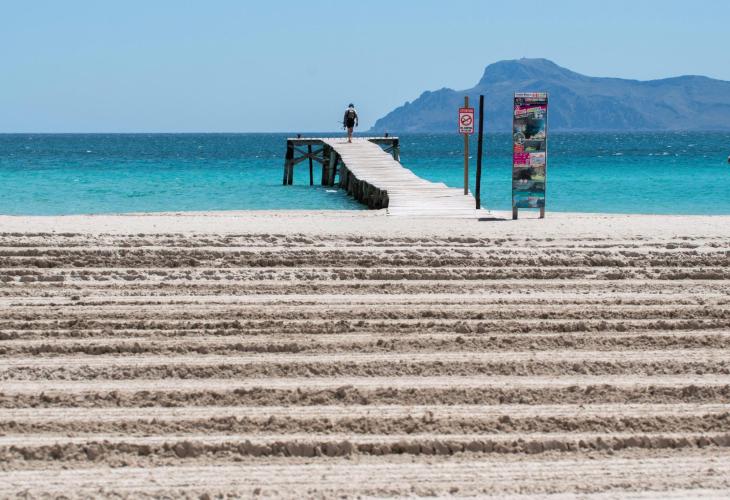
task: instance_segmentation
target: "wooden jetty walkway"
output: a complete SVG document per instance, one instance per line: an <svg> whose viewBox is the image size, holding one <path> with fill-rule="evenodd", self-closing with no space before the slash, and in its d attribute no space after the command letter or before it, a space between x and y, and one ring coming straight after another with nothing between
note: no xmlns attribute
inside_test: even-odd
<svg viewBox="0 0 730 500"><path fill-rule="evenodd" d="M373 209L387 209L387 215L415 217L419 216L472 218L476 217L475 200L471 194L464 196L462 188L451 188L442 183L436 183L421 178L399 163L400 145L398 137L373 137L369 138L354 138L351 144L344 138L288 138L283 181L284 185L292 185L294 175L294 167L305 160L309 162L310 185L314 184L313 161L322 164L321 184L325 186L337 186L345 190L358 201Z"/></svg>

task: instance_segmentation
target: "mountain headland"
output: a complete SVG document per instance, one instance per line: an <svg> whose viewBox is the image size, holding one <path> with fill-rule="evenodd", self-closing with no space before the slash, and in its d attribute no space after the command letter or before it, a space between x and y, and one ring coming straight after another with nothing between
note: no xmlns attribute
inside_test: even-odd
<svg viewBox="0 0 730 500"><path fill-rule="evenodd" d="M469 95L471 103L476 103L480 93L485 95L485 127L489 132L510 131L511 125L513 92L546 91L550 94L550 129L568 131L639 131L730 130L730 82L693 75L646 81L586 76L560 66L546 59L521 59L501 61L487 66L481 79L473 88L465 90L443 89L424 92L412 102L407 102L376 121L371 132L450 132L456 129L456 109L463 104L463 95Z"/></svg>

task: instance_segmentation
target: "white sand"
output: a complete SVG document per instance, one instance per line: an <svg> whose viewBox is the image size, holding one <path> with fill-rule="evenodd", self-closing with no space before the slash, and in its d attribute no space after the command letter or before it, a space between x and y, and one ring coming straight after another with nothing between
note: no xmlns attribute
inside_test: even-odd
<svg viewBox="0 0 730 500"><path fill-rule="evenodd" d="M253 211L161 213L145 214L49 216L0 216L0 232L51 232L128 234L145 233L205 233L228 234L240 233L305 234L311 235L332 234L355 234L377 236L448 236L467 235L489 237L517 236L522 237L550 237L567 238L594 235L605 237L633 237L642 235L664 238L676 236L730 237L730 216L687 216L603 214L548 212L545 219L539 220L536 211L522 210L517 221L511 220L511 213L481 211L480 220L413 218L387 217L384 211Z"/></svg>

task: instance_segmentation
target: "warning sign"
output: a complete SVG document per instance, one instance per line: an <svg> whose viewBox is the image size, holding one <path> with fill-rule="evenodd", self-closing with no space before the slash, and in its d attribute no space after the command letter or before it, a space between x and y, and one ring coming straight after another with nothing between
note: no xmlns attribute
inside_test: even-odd
<svg viewBox="0 0 730 500"><path fill-rule="evenodd" d="M459 108L458 120L459 134L474 134L474 108L468 107L470 108Z"/></svg>

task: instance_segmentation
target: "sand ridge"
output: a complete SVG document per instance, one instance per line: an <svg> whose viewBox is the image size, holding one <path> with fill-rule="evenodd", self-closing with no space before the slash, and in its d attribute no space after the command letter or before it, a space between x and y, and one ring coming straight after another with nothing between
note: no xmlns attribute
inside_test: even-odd
<svg viewBox="0 0 730 500"><path fill-rule="evenodd" d="M722 496L730 493L730 218L552 214L545 221L461 221L388 219L377 213L236 213L0 218L0 497L24 492L29 496L199 497L209 495L292 497L372 496L574 495L658 497Z"/></svg>

